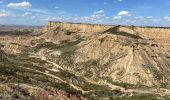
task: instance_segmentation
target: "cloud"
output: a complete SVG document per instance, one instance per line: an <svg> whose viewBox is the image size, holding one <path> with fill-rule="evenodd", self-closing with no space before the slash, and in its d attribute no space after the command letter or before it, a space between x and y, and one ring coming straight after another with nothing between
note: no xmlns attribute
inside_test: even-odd
<svg viewBox="0 0 170 100"><path fill-rule="evenodd" d="M31 15L31 13L30 12L26 12L21 16L25 17Z"/></svg>
<svg viewBox="0 0 170 100"><path fill-rule="evenodd" d="M148 16L145 18L150 19L154 18L152 17L154 16Z"/></svg>
<svg viewBox="0 0 170 100"><path fill-rule="evenodd" d="M120 13L119 11L117 15L113 17L113 20L118 20L122 19L122 18L127 16L131 16L129 12L127 11L120 11Z"/></svg>
<svg viewBox="0 0 170 100"><path fill-rule="evenodd" d="M34 16L31 16L31 19L36 19L38 17Z"/></svg>
<svg viewBox="0 0 170 100"><path fill-rule="evenodd" d="M97 10L99 11L94 11L91 15L87 16L77 16L77 15L74 17L60 17L54 18L56 17L51 17L44 20L49 20L50 19L60 21L68 21L79 22L83 22L87 23L85 22L92 23L90 22L95 23L100 23L107 19L111 18L110 17L106 17L105 15L105 11L103 10Z"/></svg>
<svg viewBox="0 0 170 100"><path fill-rule="evenodd" d="M8 13L0 13L0 17L8 17L12 15Z"/></svg>
<svg viewBox="0 0 170 100"><path fill-rule="evenodd" d="M104 10L101 10L93 12L93 14L87 18L88 17L85 17L86 21L88 18L90 20L94 20L92 21L97 20L98 20L105 16L105 11Z"/></svg>
<svg viewBox="0 0 170 100"><path fill-rule="evenodd" d="M124 0L118 0L118 2L122 2Z"/></svg>
<svg viewBox="0 0 170 100"><path fill-rule="evenodd" d="M125 21L128 23L136 23L136 20L129 19Z"/></svg>
<svg viewBox="0 0 170 100"><path fill-rule="evenodd" d="M45 18L40 20L51 21L64 21L62 22L66 21L70 21L68 22L75 20L73 21L77 21L74 19L81 20L79 18L75 18L74 16L74 18L70 17L66 17L62 16L54 17L50 16L52 17Z"/></svg>
<svg viewBox="0 0 170 100"><path fill-rule="evenodd" d="M104 16L105 18L105 11L104 10L101 10L93 12L93 14L89 16L86 16L78 18L76 19L80 19L80 20L88 22L89 21L94 21L101 20Z"/></svg>
<svg viewBox="0 0 170 100"><path fill-rule="evenodd" d="M120 11L118 14L118 16L130 16L130 13L127 11Z"/></svg>
<svg viewBox="0 0 170 100"><path fill-rule="evenodd" d="M140 20L139 21L152 19L154 17L152 16L145 16L147 17L142 16L138 16L133 18L136 20Z"/></svg>
<svg viewBox="0 0 170 100"><path fill-rule="evenodd" d="M160 22L162 20L160 19L152 19L153 22Z"/></svg>
<svg viewBox="0 0 170 100"><path fill-rule="evenodd" d="M164 19L168 21L170 21L170 16L165 16Z"/></svg>
<svg viewBox="0 0 170 100"><path fill-rule="evenodd" d="M17 3L9 3L7 6L7 7L12 8L18 8L27 9L33 6L32 5L30 2L23 1L25 2Z"/></svg>
<svg viewBox="0 0 170 100"><path fill-rule="evenodd" d="M59 9L61 7L55 6L55 9Z"/></svg>
<svg viewBox="0 0 170 100"><path fill-rule="evenodd" d="M0 11L0 18L4 18L9 17L14 15L10 13L5 11Z"/></svg>
<svg viewBox="0 0 170 100"><path fill-rule="evenodd" d="M50 21L53 20L51 21L58 20L62 20L62 18L58 17L47 17L49 18L40 19L43 20Z"/></svg>
<svg viewBox="0 0 170 100"><path fill-rule="evenodd" d="M105 17L105 19L110 19L110 17Z"/></svg>
<svg viewBox="0 0 170 100"><path fill-rule="evenodd" d="M102 4L106 5L109 3L105 2Z"/></svg>
<svg viewBox="0 0 170 100"><path fill-rule="evenodd" d="M144 20L146 18L143 16L138 16L133 18L136 20Z"/></svg>
<svg viewBox="0 0 170 100"><path fill-rule="evenodd" d="M67 14L67 12L63 10L53 11L52 11L48 9L31 9L33 8L29 9L28 11L41 14L46 15L57 15L55 14L60 15Z"/></svg>
<svg viewBox="0 0 170 100"><path fill-rule="evenodd" d="M122 16L114 16L113 19L116 20L122 19Z"/></svg>
<svg viewBox="0 0 170 100"><path fill-rule="evenodd" d="M98 10L100 11L95 11L94 14L102 14L106 12L103 10Z"/></svg>

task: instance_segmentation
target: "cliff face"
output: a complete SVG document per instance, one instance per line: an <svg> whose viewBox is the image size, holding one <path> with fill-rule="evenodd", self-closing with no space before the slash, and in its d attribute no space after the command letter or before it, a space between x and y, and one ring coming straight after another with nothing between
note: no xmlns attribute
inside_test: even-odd
<svg viewBox="0 0 170 100"><path fill-rule="evenodd" d="M23 77L20 76L22 72L22 68L29 72L23 72L24 76L30 78L23 80L25 83L30 82L33 84L38 84L42 87L46 85L55 88L59 88L69 93L71 92L66 90L74 91L73 94L77 93L76 98L82 93L84 95L90 95L90 98L99 98L97 99L107 98L111 96L115 93L114 88L119 90L120 94L114 94L119 97L121 93L127 93L126 89L133 88L131 89L138 88L143 88L145 89L149 87L152 88L157 87L166 88L166 89L170 88L170 29L141 27L119 26L96 25L86 24L63 23L57 22L49 22L48 26L42 29L34 30L28 35L2 35L0 39L2 54L6 54L2 58L7 60L5 63L4 60L0 59L0 63L10 67L10 63L17 68L17 72L16 76L19 77L19 81L23 82L22 81ZM11 80L16 79L10 75L9 78L12 77ZM43 83L44 77L47 82ZM35 77L38 77L39 82L35 81L38 79ZM103 93L103 91L108 91L107 93ZM5 80L4 76L1 80ZM31 77L27 76L29 73ZM151 91L152 94L156 92ZM43 77L39 75L40 73Z"/></svg>
<svg viewBox="0 0 170 100"><path fill-rule="evenodd" d="M54 27L63 28L65 30L69 30L69 31L74 33L75 32L89 33L93 32L93 33L97 32L101 32L106 30L112 27L113 26L102 25L98 25L88 24L84 24L76 23L78 24L74 23L68 23L54 22L49 22L48 25L48 27L51 27L49 28Z"/></svg>

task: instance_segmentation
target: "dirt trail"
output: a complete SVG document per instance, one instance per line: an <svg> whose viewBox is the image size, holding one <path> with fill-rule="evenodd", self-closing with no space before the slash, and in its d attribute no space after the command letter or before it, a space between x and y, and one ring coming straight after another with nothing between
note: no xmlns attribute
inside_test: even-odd
<svg viewBox="0 0 170 100"><path fill-rule="evenodd" d="M156 94L163 95L166 93L162 92L158 92L157 90L153 90L152 88L152 90L148 89L128 89L126 90L122 87L113 85L109 83L103 83L103 85L107 85L108 86L112 89L119 89L123 92L128 93L133 93L135 92L141 94ZM87 93L91 91L85 91L79 87L76 86L63 80L62 79L51 74L47 73L32 69L28 68L26 68L24 69L33 70L39 73L44 74L50 77L54 78L63 82L63 83L67 83L68 84L75 89L81 91L83 93ZM58 69L60 69L64 70L63 68L54 62L47 60L47 59L44 54L45 49L43 49L39 51L38 56L30 56L32 57L41 58L39 59L44 60L51 64ZM129 69L132 63L133 59L133 52L131 49L130 54L130 58L128 64L128 69L131 70ZM90 83L97 84L99 85L98 82L95 82L91 80L84 77L83 77L86 81ZM70 72L71 73L77 76L77 77L81 76L74 73Z"/></svg>
<svg viewBox="0 0 170 100"><path fill-rule="evenodd" d="M68 81L65 81L58 77L48 73L39 71L34 69L22 67L21 66L17 66L24 69L29 70L43 74L47 76L58 80L64 83L68 84L75 89L82 92L83 94L87 92L88 91L85 91L79 87L76 86L72 84L67 82Z"/></svg>
<svg viewBox="0 0 170 100"><path fill-rule="evenodd" d="M43 52L45 51L45 49L41 49L38 53L38 55L31 54L30 57L39 58L42 60L45 60L46 62L51 64L55 67L59 69L65 70L62 68L62 67L55 63L47 59Z"/></svg>
<svg viewBox="0 0 170 100"><path fill-rule="evenodd" d="M40 58L41 60L45 60L47 63L52 64L55 68L64 70L66 69L62 69L64 68L54 62L51 61L46 58L43 52L45 51L45 49L41 49L38 54L40 56L31 55L31 57ZM94 84L97 84L97 82L91 80L85 77L83 77L86 81ZM78 77L79 77L81 76L69 71L71 73Z"/></svg>

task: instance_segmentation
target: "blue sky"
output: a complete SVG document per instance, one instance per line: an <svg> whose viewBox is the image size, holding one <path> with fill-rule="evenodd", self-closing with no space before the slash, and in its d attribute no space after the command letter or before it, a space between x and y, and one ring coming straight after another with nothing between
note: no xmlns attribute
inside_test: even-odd
<svg viewBox="0 0 170 100"><path fill-rule="evenodd" d="M16 25L46 25L49 20L55 21L74 22L101 24L105 24L118 25L118 24L125 25L135 25L156 26L170 26L170 0L0 0L0 25L4 24L9 25L9 24Z"/></svg>

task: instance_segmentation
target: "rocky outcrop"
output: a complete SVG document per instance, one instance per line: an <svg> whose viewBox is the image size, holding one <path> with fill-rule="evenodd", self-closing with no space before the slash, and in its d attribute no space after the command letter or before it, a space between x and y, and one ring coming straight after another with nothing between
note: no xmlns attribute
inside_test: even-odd
<svg viewBox="0 0 170 100"><path fill-rule="evenodd" d="M48 25L49 28L54 27L58 28L62 28L63 30L67 30L71 33L77 33L81 32L85 33L89 33L92 32L90 33L100 32L104 31L112 27L113 26L105 25L98 25L88 24L74 23L70 23L56 22L49 22Z"/></svg>

